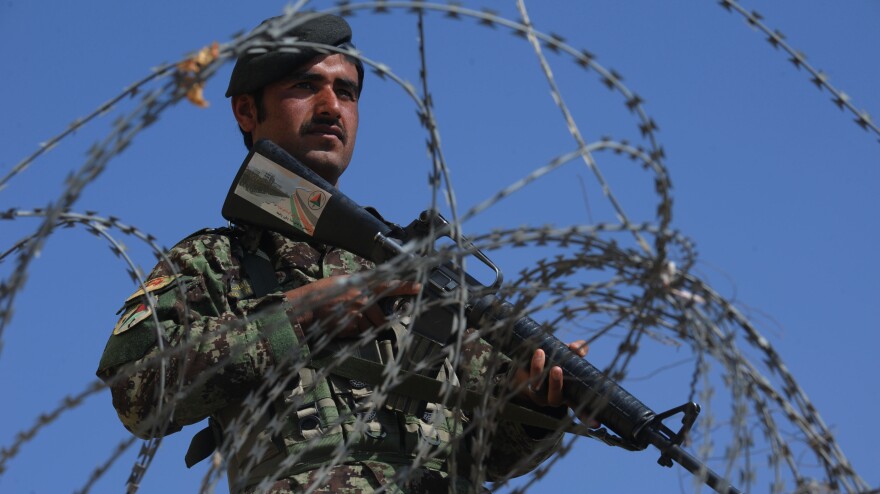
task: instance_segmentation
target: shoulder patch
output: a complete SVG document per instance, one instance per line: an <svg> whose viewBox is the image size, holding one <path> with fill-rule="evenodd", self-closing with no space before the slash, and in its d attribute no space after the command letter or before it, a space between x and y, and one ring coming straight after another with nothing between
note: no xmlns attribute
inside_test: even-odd
<svg viewBox="0 0 880 494"><path fill-rule="evenodd" d="M134 306L129 310L125 312L116 325L113 331L113 335L118 335L126 331L148 317L152 314L152 309L146 304L142 303Z"/></svg>
<svg viewBox="0 0 880 494"><path fill-rule="evenodd" d="M176 274L178 275L166 276L160 276L146 281L143 288L140 288L125 300L126 304L136 298L145 294L144 288L148 292L159 290L167 286L176 280L176 279L182 275Z"/></svg>

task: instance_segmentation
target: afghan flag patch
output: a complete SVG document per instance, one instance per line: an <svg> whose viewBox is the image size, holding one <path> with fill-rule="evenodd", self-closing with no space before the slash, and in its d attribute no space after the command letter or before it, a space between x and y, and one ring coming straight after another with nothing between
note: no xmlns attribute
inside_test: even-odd
<svg viewBox="0 0 880 494"><path fill-rule="evenodd" d="M143 288L140 288L125 300L125 304L138 297L143 295L147 292L152 292L163 288L169 285L177 279L181 275L177 274L178 275L164 276L160 276L146 281ZM146 289L146 292L143 290Z"/></svg>
<svg viewBox="0 0 880 494"><path fill-rule="evenodd" d="M148 317L152 314L152 309L146 304L140 303L130 309L120 318L113 331L113 335L118 335L126 331Z"/></svg>

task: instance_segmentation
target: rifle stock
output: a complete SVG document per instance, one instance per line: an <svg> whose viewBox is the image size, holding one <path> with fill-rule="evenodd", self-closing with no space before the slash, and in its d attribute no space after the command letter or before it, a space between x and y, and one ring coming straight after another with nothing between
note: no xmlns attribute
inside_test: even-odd
<svg viewBox="0 0 880 494"><path fill-rule="evenodd" d="M469 326L476 328L500 327L511 331L490 331L486 338L508 355L538 348L543 349L549 362L562 368L565 375L564 396L572 403L577 403L619 437L607 442L633 450L645 449L650 443L662 452L658 462L665 467L677 462L719 493L736 494L741 493L727 481L682 449L680 445L699 412L699 406L691 402L658 415L590 363L577 355L533 319L519 315L513 305L493 295L485 295L486 289L465 273L449 273L450 264L434 267L437 276L429 276L426 292L435 298L456 290L479 288L477 295L470 295L465 310ZM297 239L308 239L342 248L380 264L399 255L414 256L405 252L400 244L390 237L392 229L272 142L264 140L257 142L246 158L230 189L222 210L223 216L230 221L270 229ZM667 428L661 421L682 412L684 426L676 433ZM466 279L466 287L459 286L457 279Z"/></svg>
<svg viewBox="0 0 880 494"><path fill-rule="evenodd" d="M339 247L376 262L384 262L392 256L374 241L376 234L389 235L391 228L359 206L317 174L303 165L271 141L262 140L255 143L238 173L228 193L222 209L222 215L230 222L255 225L297 238L309 238L318 242Z"/></svg>

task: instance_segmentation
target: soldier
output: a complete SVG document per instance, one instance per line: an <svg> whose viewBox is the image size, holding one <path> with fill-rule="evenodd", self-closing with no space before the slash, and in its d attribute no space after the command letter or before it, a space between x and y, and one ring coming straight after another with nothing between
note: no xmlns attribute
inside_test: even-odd
<svg viewBox="0 0 880 494"><path fill-rule="evenodd" d="M379 386L344 377L318 365L320 358L347 349L382 365L400 360L401 343L406 337L406 317L390 316L389 302L406 305L406 298L419 292L419 284L389 281L353 286L352 274L373 269L372 263L340 249L246 227L203 230L182 240L151 273L144 287L129 297L100 362L98 375L111 386L114 407L127 430L142 438L162 436L210 417L209 428L196 435L187 458L188 466L218 449L228 473L231 492L298 492L310 485L317 492L371 492L384 487L388 492L483 492L483 481L524 474L553 453L562 434L501 420L488 445L475 440L474 414L433 403L379 396ZM358 105L364 74L361 60L345 54L307 49L242 54L237 61L226 93L248 149L259 139L270 139L335 186L350 162L358 129ZM543 352L536 350L527 368L514 369L484 341L471 337L455 359L443 358L434 378L467 388L496 393L508 383L532 382L516 398L560 418L568 412L562 397L562 371L557 366L545 373ZM345 49L352 47L350 27L341 17L304 15L286 35L301 41ZM583 345L572 344L582 356L586 351Z"/></svg>

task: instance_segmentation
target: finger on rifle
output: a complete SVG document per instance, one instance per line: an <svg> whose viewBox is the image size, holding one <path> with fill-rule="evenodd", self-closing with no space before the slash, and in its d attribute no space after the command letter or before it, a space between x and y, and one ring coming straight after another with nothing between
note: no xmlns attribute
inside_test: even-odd
<svg viewBox="0 0 880 494"><path fill-rule="evenodd" d="M530 364L530 386L533 392L540 392L545 377L544 370L544 366L546 361L546 357L543 350L537 349L533 354Z"/></svg>
<svg viewBox="0 0 880 494"><path fill-rule="evenodd" d="M376 305L371 305L363 310L364 319L374 328L378 328L384 325L387 321L384 312Z"/></svg>
<svg viewBox="0 0 880 494"><path fill-rule="evenodd" d="M579 356L583 358L587 355L589 348L585 340L576 340L576 341L569 343L568 347Z"/></svg>
<svg viewBox="0 0 880 494"><path fill-rule="evenodd" d="M350 330L344 332L339 336L346 337L355 337L358 335L371 330L373 327L373 323L364 315L366 314L361 313L356 315L355 324Z"/></svg>
<svg viewBox="0 0 880 494"><path fill-rule="evenodd" d="M547 405L557 407L563 404L563 397L562 393L563 383L563 372L560 366L553 366L550 370L548 380L547 401Z"/></svg>

